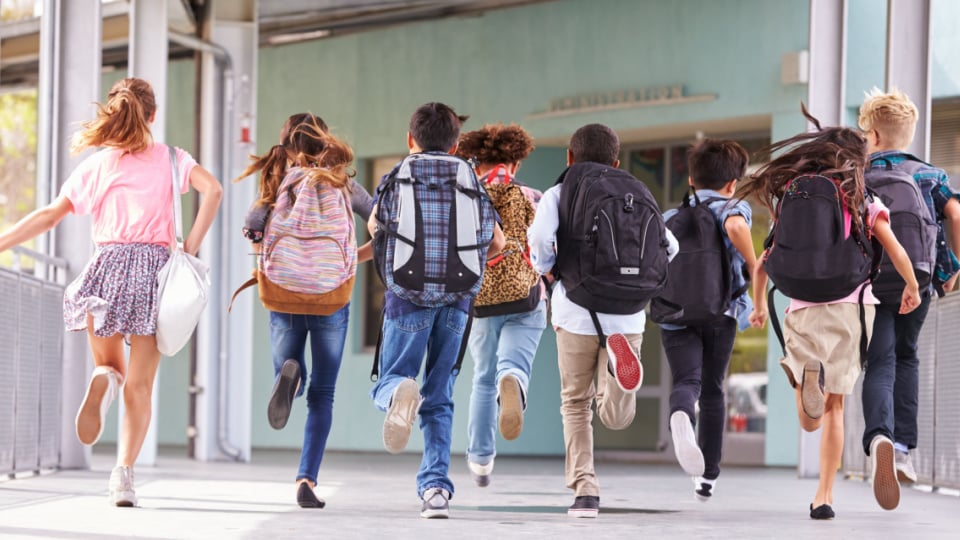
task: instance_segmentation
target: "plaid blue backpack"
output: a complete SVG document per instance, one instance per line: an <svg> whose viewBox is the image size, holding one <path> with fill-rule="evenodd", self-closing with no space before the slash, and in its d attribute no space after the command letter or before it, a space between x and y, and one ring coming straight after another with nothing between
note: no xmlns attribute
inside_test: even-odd
<svg viewBox="0 0 960 540"><path fill-rule="evenodd" d="M480 290L488 246L491 242L496 218L492 202L467 162L455 156L437 153L418 153L406 157L380 182L376 213L377 229L374 239L375 265L382 281L390 292L417 305L428 307L439 307L474 298Z"/></svg>

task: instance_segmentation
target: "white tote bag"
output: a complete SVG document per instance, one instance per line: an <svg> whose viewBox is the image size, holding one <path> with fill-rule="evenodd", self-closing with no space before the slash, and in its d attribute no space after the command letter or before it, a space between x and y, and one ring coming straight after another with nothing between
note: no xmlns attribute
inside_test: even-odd
<svg viewBox="0 0 960 540"><path fill-rule="evenodd" d="M180 189L180 178L175 149L169 146L172 171L174 214L176 245L172 250L170 257L158 274L158 309L156 337L158 349L164 355L173 357L189 340L207 303L210 284L208 264L184 251L182 225Z"/></svg>

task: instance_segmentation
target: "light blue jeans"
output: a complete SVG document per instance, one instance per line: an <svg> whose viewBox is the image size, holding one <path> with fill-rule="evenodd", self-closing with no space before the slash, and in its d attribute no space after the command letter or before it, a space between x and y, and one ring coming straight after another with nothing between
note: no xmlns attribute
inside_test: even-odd
<svg viewBox="0 0 960 540"><path fill-rule="evenodd" d="M445 489L452 495L454 491L453 483L448 476L453 415L453 388L456 377L452 372L460 348L468 314L453 307L421 308L384 321L380 363L380 377L370 393L377 408L382 411L388 410L395 389L406 378L416 379L426 356L426 364L423 383L419 385L423 401L419 410L420 426L424 439L424 451L417 479L418 497L427 489L437 487Z"/></svg>
<svg viewBox="0 0 960 540"><path fill-rule="evenodd" d="M494 459L497 425L497 398L499 381L506 375L512 375L518 380L525 398L527 392L534 358L543 332L546 326L546 300L540 302L537 308L528 312L479 318L474 318L469 339L469 349L474 362L474 374L469 408L467 461L481 465L487 465Z"/></svg>
<svg viewBox="0 0 960 540"><path fill-rule="evenodd" d="M331 428L335 388L342 357L348 324L349 304L329 316L291 314L270 312L270 336L275 378L286 358L296 360L300 365L301 379L297 397L306 392L307 415L305 424L300 464L297 479L308 479L315 484L324 453L327 439ZM311 350L311 364L308 370L305 358L305 350L308 338Z"/></svg>

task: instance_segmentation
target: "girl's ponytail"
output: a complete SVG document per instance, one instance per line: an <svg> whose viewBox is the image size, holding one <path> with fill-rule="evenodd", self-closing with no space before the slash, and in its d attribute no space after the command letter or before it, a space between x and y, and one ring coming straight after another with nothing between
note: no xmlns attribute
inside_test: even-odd
<svg viewBox="0 0 960 540"><path fill-rule="evenodd" d="M272 147L267 153L262 156L250 155L252 162L233 182L237 182L258 172L262 173L259 194L259 203L271 206L276 202L278 190L287 170L288 156L287 150L281 143Z"/></svg>
<svg viewBox="0 0 960 540"><path fill-rule="evenodd" d="M136 153L145 150L152 141L150 123L156 111L155 97L152 88L146 81L136 78L125 78L114 84L109 93L106 105L97 103L97 113L95 119L85 123L82 130L74 135L70 151L75 154L91 147L110 146L122 149L129 153Z"/></svg>

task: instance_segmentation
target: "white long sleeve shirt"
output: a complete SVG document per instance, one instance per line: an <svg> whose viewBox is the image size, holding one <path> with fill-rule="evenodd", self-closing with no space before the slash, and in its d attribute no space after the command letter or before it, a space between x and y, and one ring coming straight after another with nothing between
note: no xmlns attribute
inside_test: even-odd
<svg viewBox="0 0 960 540"><path fill-rule="evenodd" d="M527 232L533 266L539 273L546 273L554 267L556 260L556 237L559 226L559 205L561 184L552 187L543 194L536 212L533 223ZM554 286L551 300L552 322L553 326L575 334L586 335L596 335L597 333L588 310L570 301L560 280ZM645 312L641 311L635 314L621 315L598 313L598 317L604 333L642 334L645 327ZM678 242L668 229L665 234L669 244L667 250L671 260L678 251Z"/></svg>

